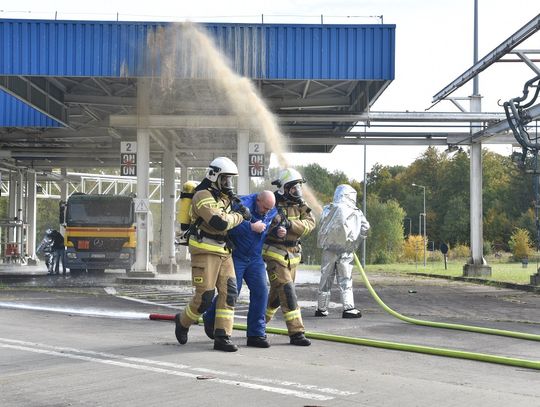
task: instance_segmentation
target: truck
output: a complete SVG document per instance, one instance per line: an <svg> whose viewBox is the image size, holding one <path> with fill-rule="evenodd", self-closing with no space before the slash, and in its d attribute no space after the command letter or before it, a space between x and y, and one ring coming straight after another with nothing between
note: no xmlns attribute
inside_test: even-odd
<svg viewBox="0 0 540 407"><path fill-rule="evenodd" d="M65 203L61 204L60 211L60 223L65 227L64 240L66 248L65 257L66 267L70 269L70 273L74 274L86 271L96 273L103 273L105 269L123 269L128 273L135 261L136 233L134 206L134 199L129 196L122 196L76 193L71 195Z"/></svg>

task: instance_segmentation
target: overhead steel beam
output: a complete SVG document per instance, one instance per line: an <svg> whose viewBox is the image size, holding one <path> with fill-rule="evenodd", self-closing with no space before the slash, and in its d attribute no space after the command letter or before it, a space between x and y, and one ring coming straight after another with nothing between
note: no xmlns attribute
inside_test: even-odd
<svg viewBox="0 0 540 407"><path fill-rule="evenodd" d="M179 116L177 115L150 115L148 118L147 128L196 128L235 129L241 127L240 123L236 117L227 115L220 116L190 115ZM135 115L110 115L110 126L115 127L135 128L138 124L138 117Z"/></svg>
<svg viewBox="0 0 540 407"><path fill-rule="evenodd" d="M446 138L451 135L455 135L457 137L463 137L470 136L470 133L460 132L462 133L438 132L388 132L384 131L378 132L335 132L327 131L329 132L313 133L292 133L288 134L288 138L293 138L297 140L301 140L306 137L309 138L315 138L319 137L324 138L331 138L335 140L340 140L344 138L353 138L351 139L360 138Z"/></svg>
<svg viewBox="0 0 540 407"><path fill-rule="evenodd" d="M66 94L64 98L64 103L69 104L80 104L102 106L111 106L115 107L128 106L136 107L136 98L134 97L105 96L100 96L77 94Z"/></svg>
<svg viewBox="0 0 540 407"><path fill-rule="evenodd" d="M523 62L537 74L535 75L540 75L540 68L536 65L535 65L534 61L529 58L526 54L529 53L536 53L536 54L540 53L540 50L515 50L511 53L518 55L521 61Z"/></svg>
<svg viewBox="0 0 540 407"><path fill-rule="evenodd" d="M447 145L447 138L434 138L426 139L428 138L416 139L401 139L385 137L377 138L342 138L338 139L328 138L318 138L287 139L285 143L289 145L293 145L297 146L302 145L329 145L333 146L340 145L395 145L399 143L399 145Z"/></svg>
<svg viewBox="0 0 540 407"><path fill-rule="evenodd" d="M268 103L272 108L277 109L314 108L343 107L349 107L351 102L349 97L345 96L340 97L325 97L319 98L297 99L267 99Z"/></svg>
<svg viewBox="0 0 540 407"><path fill-rule="evenodd" d="M34 109L55 120L64 126L68 126L68 119L67 108L62 99L64 93L51 82L39 77L34 78L21 76L0 76L0 88Z"/></svg>
<svg viewBox="0 0 540 407"><path fill-rule="evenodd" d="M291 121L304 123L311 122L329 122L333 123L346 122L370 122L375 121L386 122L476 122L497 121L505 118L504 113L486 113L440 112L395 112L374 111L358 114L314 114L282 114L277 118L282 122L291 122Z"/></svg>
<svg viewBox="0 0 540 407"><path fill-rule="evenodd" d="M361 121L365 122L376 121L403 122L483 122L504 120L505 115L501 113L428 112L368 112L370 113L352 114L282 114L276 117L281 122L298 122L307 123L328 122L332 123L347 122L355 123ZM221 116L189 115L184 116L172 115L149 115L148 122L148 128L214 128L231 129L240 128L240 124L235 116L225 115ZM137 115L110 115L110 126L115 127L133 128L137 126Z"/></svg>
<svg viewBox="0 0 540 407"><path fill-rule="evenodd" d="M473 142L483 142L488 139L498 134L506 132L510 130L509 124L507 120L503 120L499 122L488 127L482 131L475 133L471 138ZM540 104L539 104L525 110L526 114L530 117L532 121L540 119Z"/></svg>
<svg viewBox="0 0 540 407"><path fill-rule="evenodd" d="M505 55L540 29L540 14L539 14L512 35L471 67L466 71L460 75L448 85L436 94L434 96L432 100L433 103L441 100L486 69Z"/></svg>

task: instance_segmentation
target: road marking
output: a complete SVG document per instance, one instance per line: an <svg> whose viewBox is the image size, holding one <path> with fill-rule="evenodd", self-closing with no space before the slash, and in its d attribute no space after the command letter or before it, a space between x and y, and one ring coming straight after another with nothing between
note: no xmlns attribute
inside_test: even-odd
<svg viewBox="0 0 540 407"><path fill-rule="evenodd" d="M318 400L324 401L333 399L332 395L346 396L356 394L356 392L341 391L337 389L327 388L293 382L247 376L223 371L193 367L186 365L141 358L125 357L121 355L65 347L51 346L45 344L0 338L0 347L49 355L117 366L149 371L157 373L193 378L197 378L202 373L209 373L213 375L224 375L228 377L235 377L242 380L230 380L216 377L213 381L223 384L292 396L305 399ZM295 387L306 391L295 390L277 386ZM244 380L249 380L265 384L250 383ZM182 371L178 369L189 370L197 373ZM314 394L313 390L318 392L326 394Z"/></svg>
<svg viewBox="0 0 540 407"><path fill-rule="evenodd" d="M11 340L4 338L0 338L1 342L17 342L31 346L14 345L7 343L0 343L0 347L5 348L71 359L82 360L89 362L97 363L151 372L196 379L200 374L196 373L192 373L169 369L122 361L122 359L130 359L117 355L110 355L114 358L105 359L78 354L76 353L87 353L94 354L98 352L89 352L82 350L75 350L71 353L65 350L61 352L55 350L45 349L49 346L43 344ZM319 400L324 401L333 399L333 397L320 394L309 393L301 391L258 384L235 380L220 379L216 377L212 381L222 384L254 390L259 390L312 400ZM155 361L145 359L145 363L155 363ZM41 349L36 348L41 347Z"/></svg>

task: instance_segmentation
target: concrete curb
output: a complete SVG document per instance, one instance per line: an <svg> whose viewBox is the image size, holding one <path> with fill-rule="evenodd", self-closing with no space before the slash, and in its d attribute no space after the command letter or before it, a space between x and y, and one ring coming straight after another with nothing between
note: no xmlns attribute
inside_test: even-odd
<svg viewBox="0 0 540 407"><path fill-rule="evenodd" d="M528 284L521 284L505 282L490 280L481 278L452 276L437 275L425 273L418 273L407 273L412 275L433 278L448 279L446 280L460 281L497 287L513 289L537 293L540 293L540 286L536 286Z"/></svg>

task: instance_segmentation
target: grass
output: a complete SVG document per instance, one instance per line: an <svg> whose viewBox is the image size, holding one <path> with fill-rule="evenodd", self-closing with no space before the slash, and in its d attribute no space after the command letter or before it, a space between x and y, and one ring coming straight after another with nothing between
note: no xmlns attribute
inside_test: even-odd
<svg viewBox="0 0 540 407"><path fill-rule="evenodd" d="M466 262L466 258L456 258L458 259L447 260L447 269L445 269L444 260L429 260L424 268L423 261L416 263L368 264L365 268L367 272L397 273L424 273L438 276L463 277L463 267ZM530 276L537 273L537 271L540 266L540 259L531 259L528 265L525 269L520 262L511 262L509 254L504 254L500 257L488 256L486 259L488 264L492 269L492 275L488 277L480 277L483 279L499 282L518 284L530 284ZM312 270L320 270L320 265L308 265L304 264L301 268Z"/></svg>
<svg viewBox="0 0 540 407"><path fill-rule="evenodd" d="M455 277L459 277L463 276L463 267L465 263L465 259L457 259L447 262L447 269L445 269L443 260L435 262L429 261L424 268L423 261L417 264L411 263L379 264L366 266L366 271L370 272L401 273L421 273ZM488 264L492 269L492 275L488 277L483 277L481 279L518 284L530 284L530 276L537 273L539 265L535 263L529 263L527 268L523 268L521 262L509 262L505 260L493 259L488 259Z"/></svg>

